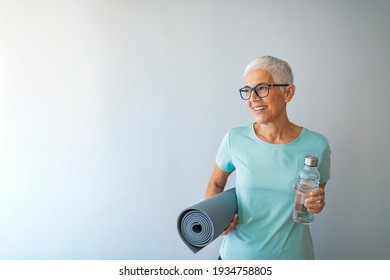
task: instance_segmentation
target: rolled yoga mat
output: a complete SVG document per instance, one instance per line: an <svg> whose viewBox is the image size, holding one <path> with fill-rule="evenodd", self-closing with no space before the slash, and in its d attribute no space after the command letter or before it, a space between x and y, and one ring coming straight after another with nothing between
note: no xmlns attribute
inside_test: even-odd
<svg viewBox="0 0 390 280"><path fill-rule="evenodd" d="M234 214L238 211L236 193L235 188L232 188L207 199L183 210L179 215L177 225L180 236L187 246L195 253L196 253L216 239L232 221Z"/></svg>

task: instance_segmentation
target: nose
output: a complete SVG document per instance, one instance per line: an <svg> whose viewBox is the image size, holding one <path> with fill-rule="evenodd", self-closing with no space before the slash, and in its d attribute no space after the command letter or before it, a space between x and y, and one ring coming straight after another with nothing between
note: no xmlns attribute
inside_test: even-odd
<svg viewBox="0 0 390 280"><path fill-rule="evenodd" d="M249 100L250 102L251 100L251 102L260 100L260 98L256 93L254 89L252 89L251 94Z"/></svg>

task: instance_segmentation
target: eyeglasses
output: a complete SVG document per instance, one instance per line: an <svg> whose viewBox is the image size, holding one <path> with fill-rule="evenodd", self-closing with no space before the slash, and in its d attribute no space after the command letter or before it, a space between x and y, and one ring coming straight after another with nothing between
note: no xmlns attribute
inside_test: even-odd
<svg viewBox="0 0 390 280"><path fill-rule="evenodd" d="M247 100L250 99L253 90L259 98L264 98L268 96L269 94L269 90L274 86L287 86L290 84L271 84L261 83L259 84L258 84L253 88L246 86L240 89L239 88L240 95L243 100Z"/></svg>

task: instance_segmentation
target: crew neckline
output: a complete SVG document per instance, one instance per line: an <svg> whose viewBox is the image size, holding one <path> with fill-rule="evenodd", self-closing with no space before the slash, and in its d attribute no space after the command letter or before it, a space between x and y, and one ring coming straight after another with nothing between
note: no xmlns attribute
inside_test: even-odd
<svg viewBox="0 0 390 280"><path fill-rule="evenodd" d="M254 127L255 123L254 122L251 126L251 129L252 135L255 139L257 141L264 144L271 146L277 147L289 145L294 143L298 141L304 133L306 130L306 128L304 127L300 127L302 128L300 134L295 139L290 142L281 144L276 144L267 142L258 137L255 132Z"/></svg>

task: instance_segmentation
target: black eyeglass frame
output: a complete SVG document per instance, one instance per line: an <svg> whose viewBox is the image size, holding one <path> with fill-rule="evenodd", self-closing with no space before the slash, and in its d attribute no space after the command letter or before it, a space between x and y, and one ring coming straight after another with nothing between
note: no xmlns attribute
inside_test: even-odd
<svg viewBox="0 0 390 280"><path fill-rule="evenodd" d="M256 95L260 98L264 98L268 96L269 94L270 88L274 87L275 86L288 86L291 84L274 84L260 83L255 86L256 87L250 88L252 87L246 86L244 87L239 89L239 91L240 95L243 100L249 100L252 94L252 91L254 91ZM262 85L263 86L267 86L267 94L263 96L260 96L258 92L256 90L257 87ZM244 98L245 92L242 91L245 89L250 89L249 96L248 98Z"/></svg>

